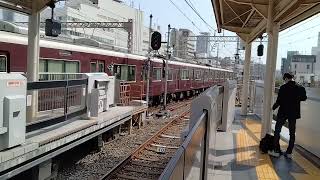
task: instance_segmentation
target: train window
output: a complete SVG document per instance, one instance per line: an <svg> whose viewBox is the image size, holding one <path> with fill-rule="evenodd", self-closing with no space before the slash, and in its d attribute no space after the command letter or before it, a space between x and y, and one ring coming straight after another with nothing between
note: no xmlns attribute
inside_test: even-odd
<svg viewBox="0 0 320 180"><path fill-rule="evenodd" d="M65 73L79 73L79 68L80 70L79 63L80 62L72 61L65 61Z"/></svg>
<svg viewBox="0 0 320 180"><path fill-rule="evenodd" d="M7 57L2 55L0 57L0 72L7 72Z"/></svg>
<svg viewBox="0 0 320 180"><path fill-rule="evenodd" d="M98 72L105 72L105 67L104 62L99 62L98 68Z"/></svg>
<svg viewBox="0 0 320 180"><path fill-rule="evenodd" d="M153 73L152 78L153 76L153 81L161 81L162 77L162 68L153 68Z"/></svg>
<svg viewBox="0 0 320 180"><path fill-rule="evenodd" d="M128 66L128 81L136 81L136 73L135 75L136 72L135 70L135 66Z"/></svg>
<svg viewBox="0 0 320 180"><path fill-rule="evenodd" d="M136 81L136 71L135 66L121 65L114 65L114 71L113 69L114 77L115 75L117 79L124 81Z"/></svg>
<svg viewBox="0 0 320 180"><path fill-rule="evenodd" d="M53 60L49 60L47 63L48 65L48 69L47 67L48 72L57 73L63 73L64 71L64 61L60 61L56 60L58 61Z"/></svg>
<svg viewBox="0 0 320 180"><path fill-rule="evenodd" d="M197 80L201 80L201 71L199 70L197 70L195 76L196 81Z"/></svg>
<svg viewBox="0 0 320 180"><path fill-rule="evenodd" d="M181 80L189 80L189 71L187 69L183 69L181 72Z"/></svg>
<svg viewBox="0 0 320 180"><path fill-rule="evenodd" d="M218 71L216 71L215 74L215 79L218 80L221 78L218 76L220 76L220 72Z"/></svg>
<svg viewBox="0 0 320 180"><path fill-rule="evenodd" d="M204 74L204 81L208 81L209 77L209 75L208 71L205 71Z"/></svg>
<svg viewBox="0 0 320 180"><path fill-rule="evenodd" d="M172 81L173 79L174 70L173 69L169 69L168 72L168 81Z"/></svg>
<svg viewBox="0 0 320 180"><path fill-rule="evenodd" d="M90 72L96 72L96 67L97 63L95 62L91 62L90 65Z"/></svg>
<svg viewBox="0 0 320 180"><path fill-rule="evenodd" d="M79 73L80 67L79 62L77 61L71 61L57 60L41 59L39 65L39 72L43 72L58 73Z"/></svg>
<svg viewBox="0 0 320 180"><path fill-rule="evenodd" d="M105 72L105 65L104 61L91 61L90 66L90 71L93 72Z"/></svg>
<svg viewBox="0 0 320 180"><path fill-rule="evenodd" d="M39 63L39 72L48 72L47 67L47 60L40 60Z"/></svg>
<svg viewBox="0 0 320 180"><path fill-rule="evenodd" d="M208 71L210 72L209 78L212 80L214 77L214 71L212 70Z"/></svg>

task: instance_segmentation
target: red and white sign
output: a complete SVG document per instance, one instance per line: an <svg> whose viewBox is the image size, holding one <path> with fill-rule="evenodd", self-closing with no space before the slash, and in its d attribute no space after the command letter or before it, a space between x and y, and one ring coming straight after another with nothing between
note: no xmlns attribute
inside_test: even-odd
<svg viewBox="0 0 320 180"><path fill-rule="evenodd" d="M23 85L23 82L22 81L12 80L13 81L8 81L7 83L7 87L19 87Z"/></svg>

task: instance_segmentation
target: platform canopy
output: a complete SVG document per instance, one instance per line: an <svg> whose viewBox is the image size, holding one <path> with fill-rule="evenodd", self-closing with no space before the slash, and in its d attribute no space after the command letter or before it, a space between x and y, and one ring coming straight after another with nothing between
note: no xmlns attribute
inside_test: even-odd
<svg viewBox="0 0 320 180"><path fill-rule="evenodd" d="M266 31L268 15L268 8L269 0L211 0L215 14L218 31L221 32L221 29L224 29L237 33L243 40L251 42ZM273 22L280 22L280 31L292 26L320 12L320 0L274 0L274 8L273 12L275 12L273 16L274 17Z"/></svg>
<svg viewBox="0 0 320 180"><path fill-rule="evenodd" d="M17 11L31 15L31 12L36 12L40 11L45 8L47 3L51 1L52 0L0 0L0 7L2 7L16 11ZM57 0L53 0L56 2L57 2Z"/></svg>

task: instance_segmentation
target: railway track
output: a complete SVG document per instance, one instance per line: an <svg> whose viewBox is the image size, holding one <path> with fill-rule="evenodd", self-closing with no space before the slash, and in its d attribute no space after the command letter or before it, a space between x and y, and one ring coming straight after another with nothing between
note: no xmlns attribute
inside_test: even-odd
<svg viewBox="0 0 320 180"><path fill-rule="evenodd" d="M168 110L173 111L180 108L184 106L193 100L193 98L190 99L177 102L172 102L168 104L167 109ZM157 112L161 109L161 105L159 108L159 106L157 107L149 107L149 113L153 113L152 114Z"/></svg>
<svg viewBox="0 0 320 180"><path fill-rule="evenodd" d="M177 116L172 119L169 123L162 128L150 138L136 149L133 152L101 178L101 180L115 179L140 180L145 180L158 179L165 167L178 148L179 148L183 141L182 133L188 125L190 116L190 105L177 104L179 105L173 106L173 108L181 108L184 106L186 106L185 110Z"/></svg>

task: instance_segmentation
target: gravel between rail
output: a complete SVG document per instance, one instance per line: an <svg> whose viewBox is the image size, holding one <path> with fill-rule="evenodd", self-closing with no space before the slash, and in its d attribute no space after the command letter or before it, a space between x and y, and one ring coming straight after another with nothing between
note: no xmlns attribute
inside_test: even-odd
<svg viewBox="0 0 320 180"><path fill-rule="evenodd" d="M134 150L142 144L147 140L154 134L169 122L174 116L171 118L150 118L144 126L140 129L134 129L132 134L123 136L115 140L104 144L100 152L89 154L80 160L59 170L57 179L62 180L76 180L87 179L92 180L101 178L105 174L121 161L127 157ZM187 105L185 106L181 106L181 103L171 105L169 108L174 109L175 106L179 107L171 112L173 115L178 114L185 112L186 106L192 101L188 100L183 102Z"/></svg>

